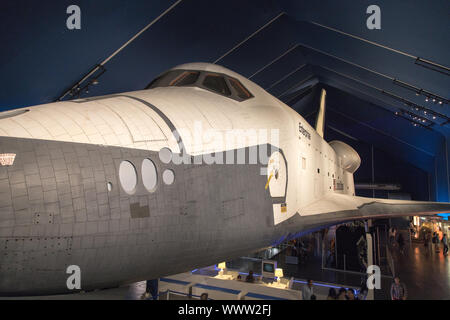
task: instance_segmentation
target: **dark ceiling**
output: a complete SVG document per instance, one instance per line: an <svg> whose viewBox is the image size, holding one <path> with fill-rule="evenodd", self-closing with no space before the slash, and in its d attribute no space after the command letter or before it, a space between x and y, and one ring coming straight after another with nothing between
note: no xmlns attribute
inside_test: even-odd
<svg viewBox="0 0 450 320"><path fill-rule="evenodd" d="M178 64L197 61L218 63L248 77L310 119L316 111L317 91L310 88L323 87L327 88L327 124L337 133L353 137L396 159L420 169L428 176L430 199L449 201L448 149L450 145L450 109L448 101L450 95L449 60L450 2L443 0L424 1L414 0L381 0L376 3L381 8L381 30L368 30L366 9L373 1L342 1L264 0L254 1L168 0L38 1L1 1L0 109L4 110L55 101L70 87L147 25L157 19L149 28L104 65L106 71L99 79L99 83L81 96L92 96L143 89L158 74ZM81 10L81 30L69 30L66 26L67 6L77 4Z"/></svg>

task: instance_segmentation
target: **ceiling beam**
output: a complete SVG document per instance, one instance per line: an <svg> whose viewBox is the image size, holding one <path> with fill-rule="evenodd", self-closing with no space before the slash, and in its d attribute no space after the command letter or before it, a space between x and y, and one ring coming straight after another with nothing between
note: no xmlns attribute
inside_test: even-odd
<svg viewBox="0 0 450 320"><path fill-rule="evenodd" d="M215 64L217 63L232 52L238 48L246 42L257 34L275 21L279 19L281 16L285 15L285 12L282 12L280 13L265 24L247 37L240 42L232 48L226 52L221 56L214 61L213 64Z"/></svg>

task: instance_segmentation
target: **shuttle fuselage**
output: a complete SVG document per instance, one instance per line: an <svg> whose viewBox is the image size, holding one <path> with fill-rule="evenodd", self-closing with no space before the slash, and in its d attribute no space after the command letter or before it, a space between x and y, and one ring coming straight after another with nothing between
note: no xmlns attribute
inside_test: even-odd
<svg viewBox="0 0 450 320"><path fill-rule="evenodd" d="M225 75L229 91L218 92L201 86L175 86L168 83L145 90L100 97L47 104L0 114L0 155L15 154L14 162L0 167L0 295L30 295L71 292L67 287L67 268L73 264L81 268L81 286L83 290L115 286L134 281L157 278L241 256L324 226L347 220L381 216L388 211L398 214L410 212L430 213L449 209L415 202L408 210L388 209L394 202L374 203L354 196L353 172L358 168L360 159L352 148L340 142L328 143L296 112L244 77L219 66L207 64L187 64L174 70L197 70L205 83L208 75ZM242 90L251 93L246 98Z"/></svg>

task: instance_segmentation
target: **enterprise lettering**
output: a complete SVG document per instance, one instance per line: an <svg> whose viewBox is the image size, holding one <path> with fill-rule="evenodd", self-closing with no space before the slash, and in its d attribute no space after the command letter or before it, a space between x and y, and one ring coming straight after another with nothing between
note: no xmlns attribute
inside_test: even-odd
<svg viewBox="0 0 450 320"><path fill-rule="evenodd" d="M299 123L299 132L303 135L310 140L311 140L311 136L309 132L300 124L302 123Z"/></svg>

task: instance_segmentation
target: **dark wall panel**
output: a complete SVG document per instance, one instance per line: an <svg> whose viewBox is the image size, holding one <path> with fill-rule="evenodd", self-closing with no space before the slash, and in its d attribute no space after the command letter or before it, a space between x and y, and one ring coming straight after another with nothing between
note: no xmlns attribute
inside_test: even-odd
<svg viewBox="0 0 450 320"><path fill-rule="evenodd" d="M360 141L356 141L345 136L333 130L328 127L326 131L326 141L336 140L340 140L350 145L357 151L361 158L361 166L354 174L355 183L372 183L372 169L375 183L383 183L400 184L402 189L397 192L410 194L412 200L429 200L428 173L410 164L388 154L384 151L377 148L373 148L373 163L372 160L372 145ZM372 190L356 190L357 196L388 198L388 191L375 191L374 195Z"/></svg>

